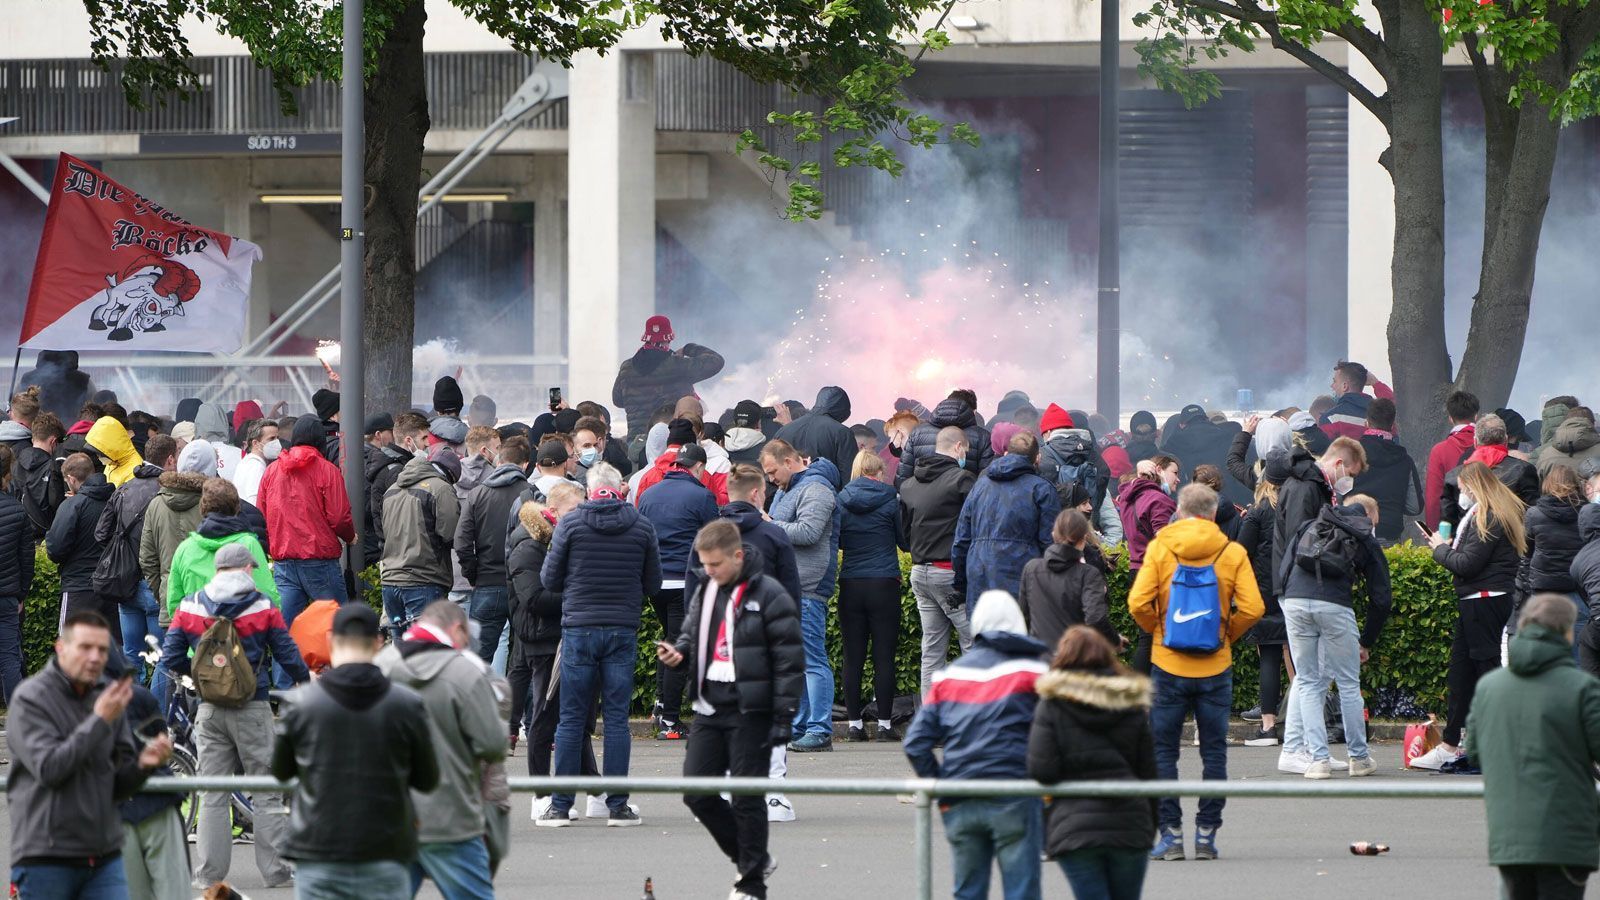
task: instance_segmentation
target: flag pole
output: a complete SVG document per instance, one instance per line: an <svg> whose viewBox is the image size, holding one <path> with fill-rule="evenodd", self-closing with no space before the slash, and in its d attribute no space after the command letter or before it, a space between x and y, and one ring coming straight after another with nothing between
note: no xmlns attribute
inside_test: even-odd
<svg viewBox="0 0 1600 900"><path fill-rule="evenodd" d="M22 349L19 345L16 351L14 362L10 388L7 394L7 399L15 395L20 368L20 361Z"/></svg>

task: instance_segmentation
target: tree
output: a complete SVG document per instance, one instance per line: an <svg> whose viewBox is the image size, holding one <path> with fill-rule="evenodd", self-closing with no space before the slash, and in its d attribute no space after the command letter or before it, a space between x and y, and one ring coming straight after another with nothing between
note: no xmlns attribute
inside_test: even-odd
<svg viewBox="0 0 1600 900"><path fill-rule="evenodd" d="M1394 183L1395 226L1391 272L1393 306L1388 327L1389 355L1403 434L1432 441L1443 429L1442 400L1453 388L1473 391L1488 410L1505 404L1512 388L1524 341L1541 232L1562 124L1595 113L1600 4L1577 0L1443 0L1443 6L1411 0L1372 0L1379 21L1370 23L1346 0L1156 0L1135 22L1157 27L1157 36L1140 44L1141 70L1194 104L1220 94L1220 80L1197 66L1202 54L1214 60L1234 49L1252 51L1260 40L1292 56L1349 93L1387 129L1391 144L1379 158ZM1460 42L1471 58L1486 119L1484 246L1467 344L1458 367L1453 368L1444 329L1444 169L1442 136L1443 52ZM1320 53L1318 44L1326 38L1341 38L1376 70L1382 87L1370 88Z"/></svg>
<svg viewBox="0 0 1600 900"><path fill-rule="evenodd" d="M823 113L773 111L767 123L792 134L797 147L821 142L823 129L850 134L831 155L833 166L866 166L898 174L902 166L887 137L924 147L950 138L975 144L977 135L964 124L950 125L913 112L899 86L915 66L903 43L924 14L947 6L938 0L450 0L457 7L520 52L568 65L579 51L608 51L630 29L653 28L692 55L719 59L757 81L823 100ZM429 127L422 43L427 18L423 0L367 0L364 13L366 169L369 190L366 212L364 344L368 409L401 409L410 406L411 354L414 334L415 214L423 142ZM92 58L105 69L120 61L123 88L130 104L141 107L192 94L199 86L179 17L189 15L244 43L258 65L271 71L286 113L294 113L294 88L318 79L340 79L342 6L319 0L201 0L193 5L171 0L83 0L92 22ZM821 214L823 165L816 159L799 162L767 149L751 128L742 135L738 149L760 152L762 162L788 182L788 217L801 220ZM949 42L937 27L921 35L918 53Z"/></svg>

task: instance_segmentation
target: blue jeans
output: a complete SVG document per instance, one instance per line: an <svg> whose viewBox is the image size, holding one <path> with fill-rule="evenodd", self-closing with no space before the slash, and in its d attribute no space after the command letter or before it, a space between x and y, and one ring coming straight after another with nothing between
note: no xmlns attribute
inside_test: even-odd
<svg viewBox="0 0 1600 900"><path fill-rule="evenodd" d="M118 603L118 611L123 639L123 652L133 671L142 675L142 666L138 655L146 650L145 635L155 636L159 644L165 634L159 626L159 607L152 591L147 582L141 579L130 602ZM156 677L163 677L158 667ZM139 683L150 683L141 677Z"/></svg>
<svg viewBox="0 0 1600 900"><path fill-rule="evenodd" d="M801 634L805 657L805 679L804 688L793 724L793 733L796 738L808 734L832 736L832 717L834 694L834 674L828 657L826 644L827 604L825 600L813 597L803 597L801 601Z"/></svg>
<svg viewBox="0 0 1600 900"><path fill-rule="evenodd" d="M411 869L404 863L392 860L345 863L306 860L297 862L295 869L295 900L366 900L370 898L403 898L414 893Z"/></svg>
<svg viewBox="0 0 1600 900"><path fill-rule="evenodd" d="M418 618L425 607L431 603L445 597L448 590L443 586L434 585L412 586L386 586L381 588L384 617L390 625L397 629Z"/></svg>
<svg viewBox="0 0 1600 900"><path fill-rule="evenodd" d="M433 880L444 900L493 900L494 894L487 845L481 836L454 843L424 843L419 845L417 862L411 866L412 897L419 890L424 874ZM375 897L386 897L395 895L370 892L364 896Z"/></svg>
<svg viewBox="0 0 1600 900"><path fill-rule="evenodd" d="M1580 593L1573 593L1569 595L1577 608L1577 616L1574 627L1574 636L1581 636L1591 618L1591 612ZM1572 654L1575 662L1579 662L1579 649L1580 643L1576 638L1573 642Z"/></svg>
<svg viewBox="0 0 1600 900"><path fill-rule="evenodd" d="M479 623L481 628L480 636L476 650L481 659L487 664L494 661L502 633L506 630L508 611L508 588L502 585L478 587L473 589L468 609L470 617ZM503 664L500 671L503 675Z"/></svg>
<svg viewBox="0 0 1600 900"><path fill-rule="evenodd" d="M24 678L24 665L21 638L21 600L15 597L0 597L0 691L8 708L14 691Z"/></svg>
<svg viewBox="0 0 1600 900"><path fill-rule="evenodd" d="M1147 868L1149 851L1142 849L1088 848L1064 853L1057 861L1072 890L1075 900L1139 900Z"/></svg>
<svg viewBox="0 0 1600 900"><path fill-rule="evenodd" d="M17 887L19 900L127 900L128 890L122 859L118 857L94 868L63 865L28 865L12 866L11 881Z"/></svg>
<svg viewBox="0 0 1600 900"><path fill-rule="evenodd" d="M1038 900L1041 896L1041 871L1040 858L1043 836L1042 802L1037 798L995 799L973 798L942 805L944 827L952 855L955 900L988 900L992 865L998 862L1005 900Z"/></svg>
<svg viewBox="0 0 1600 900"><path fill-rule="evenodd" d="M1186 714L1193 712L1199 736L1204 780L1227 780L1227 737L1232 696L1231 669L1207 678L1191 678L1172 675L1153 665L1151 672L1153 695L1151 718L1158 779L1176 780L1182 728ZM1220 827L1225 800L1221 798L1208 798L1200 800L1196 823L1200 827ZM1158 818L1160 827L1182 830L1182 811L1178 799L1169 797L1159 800Z"/></svg>
<svg viewBox="0 0 1600 900"><path fill-rule="evenodd" d="M555 775L579 775L586 717L598 688L604 721L603 772L604 777L627 776L631 749L628 714L633 688L634 667L637 656L637 630L623 626L563 627L560 662L560 714L555 736ZM574 794L553 794L552 808L564 813L573 806ZM607 794L607 806L614 812L626 809L628 794Z"/></svg>
<svg viewBox="0 0 1600 900"><path fill-rule="evenodd" d="M273 579L279 593L281 611L286 623L290 624L314 600L333 599L342 605L348 601L342 564L339 559L316 560L287 559L274 561Z"/></svg>
<svg viewBox="0 0 1600 900"><path fill-rule="evenodd" d="M1286 597L1281 601L1296 675L1292 700L1297 706L1299 743L1292 750L1304 749L1316 760L1328 760L1330 756L1324 708L1329 682L1337 686L1348 752L1351 758L1360 759L1368 756L1364 710L1359 684L1360 666L1359 632L1352 608L1327 601Z"/></svg>

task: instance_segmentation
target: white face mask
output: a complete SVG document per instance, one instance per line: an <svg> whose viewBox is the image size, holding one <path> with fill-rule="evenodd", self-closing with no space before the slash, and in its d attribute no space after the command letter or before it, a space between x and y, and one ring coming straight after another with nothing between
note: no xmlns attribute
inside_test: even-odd
<svg viewBox="0 0 1600 900"><path fill-rule="evenodd" d="M1460 504L1463 509L1473 507L1476 503L1476 498L1471 492L1463 488L1460 492Z"/></svg>
<svg viewBox="0 0 1600 900"><path fill-rule="evenodd" d="M1332 486L1334 491L1337 495L1342 497L1347 495L1353 491L1353 477L1346 475L1337 479Z"/></svg>
<svg viewBox="0 0 1600 900"><path fill-rule="evenodd" d="M262 457L268 461L275 460L280 455L282 447L279 439L274 439L267 442L262 446L261 451Z"/></svg>

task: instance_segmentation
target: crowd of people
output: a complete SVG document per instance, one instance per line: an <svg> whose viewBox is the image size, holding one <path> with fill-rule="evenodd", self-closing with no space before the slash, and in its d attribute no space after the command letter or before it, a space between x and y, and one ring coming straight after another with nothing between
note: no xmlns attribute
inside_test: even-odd
<svg viewBox="0 0 1600 900"><path fill-rule="evenodd" d="M900 741L915 772L933 778L1176 779L1183 721L1193 717L1205 779L1226 779L1234 645L1254 642L1262 655L1254 746L1280 746L1278 770L1312 779L1373 775L1360 676L1393 608L1384 547L1408 536L1426 540L1460 597L1450 654L1444 740L1409 766L1516 778L1512 707L1538 708L1524 675L1563 686L1581 737L1564 777L1600 756L1600 630L1589 622L1589 598L1600 596L1600 442L1592 411L1570 396L1547 402L1536 433L1511 409L1487 413L1464 391L1445 401L1451 429L1418 466L1396 432L1394 395L1356 362L1335 365L1328 397L1241 422L1192 404L1166 420L1139 410L1127 425L1010 391L985 418L973 390L957 389L931 407L904 397L882 418L857 419L843 387L823 387L812 406L746 400L711 416L693 386L722 368L716 352L691 344L675 352L670 321L653 316L612 392L625 432L602 403L553 401L531 424L500 422L496 401L439 378L429 408L372 415L359 448L339 441L339 393L319 389L309 415L268 417L255 400L226 409L185 399L168 418L126 409L88 383L17 392L0 433L0 670L11 744L12 881L21 897L178 897L227 880L234 832L228 795L203 792L192 871L171 796L136 792L173 751L163 717L191 684L198 774L298 777L286 817L270 794L254 819L255 861L267 886L295 883L299 897L410 896L426 877L448 898L488 897L510 841L506 757L523 740L529 775L627 775L639 632L651 618L660 629L651 718L656 740L687 741L684 774L771 776L768 796L684 798L738 873L731 897L764 898L773 868L767 825L797 816L782 788L788 754L833 751L837 675L845 741ZM942 803L959 898L986 897L997 864L1009 898L1041 896L1040 856L1058 861L1077 897L1138 897L1147 861L1190 859L1179 802L969 799ZM1596 849L1498 838L1491 791L1491 852L1513 894L1594 869ZM20 627L40 542L58 570L62 595L55 659L25 680ZM528 813L537 827L641 825L640 806L616 794L536 796ZM897 707L894 658L901 643L902 552L920 624L920 691ZM1133 635L1111 625L1107 549L1125 544ZM1193 859L1218 859L1224 800L1202 799L1194 821ZM348 548L356 543L378 571L382 614L366 606ZM359 466L367 486L365 519L354 521L339 467ZM1558 826L1594 835L1594 804ZM342 830L338 812L357 807L371 827ZM829 662L829 622L842 633L842 668ZM70 427L41 398L78 405ZM1347 759L1332 756L1329 727L1342 729Z"/></svg>

